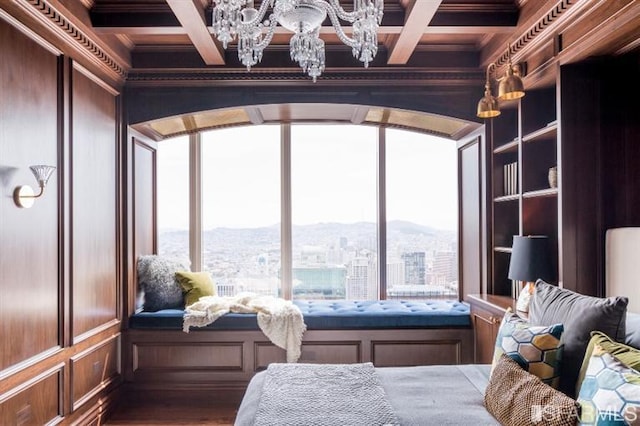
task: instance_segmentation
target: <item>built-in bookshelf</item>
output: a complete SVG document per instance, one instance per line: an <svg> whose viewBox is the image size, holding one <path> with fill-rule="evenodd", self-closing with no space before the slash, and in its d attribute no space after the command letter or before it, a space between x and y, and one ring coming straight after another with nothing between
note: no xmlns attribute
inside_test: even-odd
<svg viewBox="0 0 640 426"><path fill-rule="evenodd" d="M491 144L491 173L490 177L491 199L490 267L491 273L488 292L497 295L512 295L512 282L507 278L513 235L548 235L552 259L558 259L558 177L560 173L557 166L558 134L555 87L527 91L525 98L501 105L502 114L492 120L488 130Z"/></svg>

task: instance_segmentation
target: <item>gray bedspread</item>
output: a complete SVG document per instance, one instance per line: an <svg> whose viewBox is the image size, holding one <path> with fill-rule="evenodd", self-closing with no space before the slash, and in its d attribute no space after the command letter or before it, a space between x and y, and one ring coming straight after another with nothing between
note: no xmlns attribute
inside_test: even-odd
<svg viewBox="0 0 640 426"><path fill-rule="evenodd" d="M380 381L395 412L398 419L402 425L498 425L497 421L485 410L483 403L484 390L488 381L490 365L462 365L460 366L432 366L376 368ZM264 381L265 372L257 374L249 384L236 418L236 426L248 426L253 425Z"/></svg>

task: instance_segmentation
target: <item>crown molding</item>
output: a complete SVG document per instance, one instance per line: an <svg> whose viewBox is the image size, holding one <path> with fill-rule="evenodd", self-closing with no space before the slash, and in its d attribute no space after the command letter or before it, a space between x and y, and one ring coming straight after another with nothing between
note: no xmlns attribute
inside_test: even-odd
<svg viewBox="0 0 640 426"><path fill-rule="evenodd" d="M49 31L62 40L76 52L96 67L111 80L121 85L125 82L127 74L126 65L116 58L108 51L96 43L95 38L88 34L68 18L48 0L13 0L12 4L18 6L20 10L41 24Z"/></svg>

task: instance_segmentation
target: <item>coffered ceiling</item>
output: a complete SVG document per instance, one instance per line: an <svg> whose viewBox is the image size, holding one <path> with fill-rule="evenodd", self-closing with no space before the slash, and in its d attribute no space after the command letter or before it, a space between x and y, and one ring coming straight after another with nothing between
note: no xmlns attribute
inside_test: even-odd
<svg viewBox="0 0 640 426"><path fill-rule="evenodd" d="M366 72L360 62L352 57L351 49L340 42L328 20L322 25L321 36L326 45L326 70L320 80L329 81L333 79L358 79L377 80L382 76L401 72L407 79L420 80L425 72L439 72L440 79L465 80L472 74L473 80L481 79L481 51L495 39L503 39L517 28L522 0L384 0L384 15L379 32L379 51L374 61ZM279 27L260 64L256 65L249 75L238 60L236 46L232 44L225 50L212 34L212 0L83 0L89 11L92 28L100 37L115 39L131 51L131 67L129 74L131 82L160 75L201 72L231 80L309 80L289 57L289 44L290 34L286 29ZM352 10L354 0L339 0L345 10ZM346 33L351 34L351 27L345 27ZM547 0L535 0L542 5Z"/></svg>

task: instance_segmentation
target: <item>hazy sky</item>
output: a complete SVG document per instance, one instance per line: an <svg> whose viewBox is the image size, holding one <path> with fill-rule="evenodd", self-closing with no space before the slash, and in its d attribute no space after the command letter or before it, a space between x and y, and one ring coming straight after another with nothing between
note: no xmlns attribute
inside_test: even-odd
<svg viewBox="0 0 640 426"><path fill-rule="evenodd" d="M322 222L351 222L376 220L376 186L377 128L372 126L318 125L292 125L292 212L294 224L308 224ZM271 225L280 222L280 128L277 124L217 130L203 133L203 228L221 227L253 227ZM449 140L401 130L387 130L387 216L389 220L403 220L444 229L457 229L457 166L456 143ZM159 142L158 157L158 208L159 228L188 228L188 137Z"/></svg>

